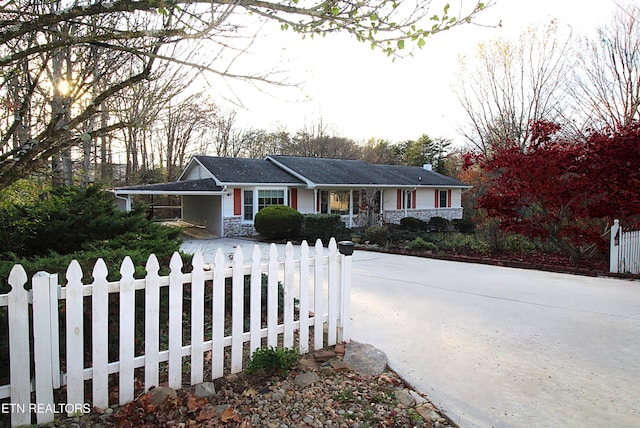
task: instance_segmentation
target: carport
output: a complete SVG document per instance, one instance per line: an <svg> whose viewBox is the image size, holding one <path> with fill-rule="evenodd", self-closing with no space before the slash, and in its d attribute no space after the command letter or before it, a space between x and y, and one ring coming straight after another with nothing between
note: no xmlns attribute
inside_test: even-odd
<svg viewBox="0 0 640 428"><path fill-rule="evenodd" d="M223 200L222 196L226 194L226 188L217 184L213 179L206 179L194 180L116 188L113 192L118 201L119 207L127 211L131 211L134 201L134 196L151 195L171 195L180 197L180 210L179 220L205 228L210 232L219 236L224 236L223 213Z"/></svg>

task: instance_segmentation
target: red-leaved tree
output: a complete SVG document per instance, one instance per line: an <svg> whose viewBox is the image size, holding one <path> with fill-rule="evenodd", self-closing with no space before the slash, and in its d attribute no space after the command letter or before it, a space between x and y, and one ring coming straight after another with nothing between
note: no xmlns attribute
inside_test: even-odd
<svg viewBox="0 0 640 428"><path fill-rule="evenodd" d="M619 218L629 223L640 219L640 123L634 123L616 130L592 133L585 142L577 142L553 137L560 128L557 124L546 122L536 122L531 125L531 143L523 149L515 144L496 149L490 156L483 155L467 156L466 166L477 165L492 177L486 193L478 199L478 207L484 208L489 216L499 221L502 229L549 242L575 259L590 256L607 247L607 229L613 218Z"/></svg>

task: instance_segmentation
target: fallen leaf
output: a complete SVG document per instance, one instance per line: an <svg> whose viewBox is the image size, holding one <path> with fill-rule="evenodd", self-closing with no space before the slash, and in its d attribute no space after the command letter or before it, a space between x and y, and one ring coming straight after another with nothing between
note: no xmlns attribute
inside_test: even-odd
<svg viewBox="0 0 640 428"><path fill-rule="evenodd" d="M197 397L194 395L190 395L187 399L187 409L189 413L193 413L199 410L207 404L207 400L205 398Z"/></svg>
<svg viewBox="0 0 640 428"><path fill-rule="evenodd" d="M252 388L247 388L249 389L244 390L241 395L244 397L252 397L256 395L258 393L256 389Z"/></svg>
<svg viewBox="0 0 640 428"><path fill-rule="evenodd" d="M221 421L225 423L232 421L240 422L243 420L242 419L233 408L229 407L229 408L225 409L222 414L221 417Z"/></svg>
<svg viewBox="0 0 640 428"><path fill-rule="evenodd" d="M206 409L202 409L196 418L196 421L200 422L203 421L213 419L217 414L217 413L214 408L210 408Z"/></svg>

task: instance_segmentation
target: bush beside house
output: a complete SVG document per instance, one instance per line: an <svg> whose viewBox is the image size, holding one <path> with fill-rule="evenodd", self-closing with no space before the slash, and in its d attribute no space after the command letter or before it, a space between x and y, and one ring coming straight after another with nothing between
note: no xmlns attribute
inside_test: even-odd
<svg viewBox="0 0 640 428"><path fill-rule="evenodd" d="M254 223L256 231L262 236L267 239L279 240L284 239L294 239L299 238L303 221L303 217L301 213L290 207L282 205L274 205L265 207L256 213Z"/></svg>

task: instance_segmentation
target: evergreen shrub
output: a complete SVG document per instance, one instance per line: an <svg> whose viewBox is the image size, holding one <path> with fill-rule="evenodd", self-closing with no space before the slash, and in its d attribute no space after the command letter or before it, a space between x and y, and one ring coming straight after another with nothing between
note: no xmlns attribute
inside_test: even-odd
<svg viewBox="0 0 640 428"><path fill-rule="evenodd" d="M85 281L90 282L94 264L98 258L103 258L109 269L109 280L119 280L119 268L125 256L130 256L136 268L136 278L145 276L144 266L150 254L154 253L160 262L162 275L168 271L168 265L171 255L180 249L180 228L162 226L147 219L144 207L138 207L130 212L118 210L111 195L95 185L84 189L77 187L66 187L53 190L36 201L26 204L4 205L0 211L0 293L8 292L9 288L7 282L10 269L16 264L22 264L30 277L38 271L57 273L64 284L66 269L72 260L78 260L83 271ZM190 257L183 255L183 260L189 261Z"/></svg>
<svg viewBox="0 0 640 428"><path fill-rule="evenodd" d="M384 246L388 244L390 238L390 234L389 230L386 226L380 225L375 225L368 228L365 232L365 240L375 245Z"/></svg>
<svg viewBox="0 0 640 428"><path fill-rule="evenodd" d="M332 237L333 237L339 240L346 235L346 228L339 214L311 214L311 215L303 215L302 238L312 245L319 239L323 242L326 246Z"/></svg>
<svg viewBox="0 0 640 428"><path fill-rule="evenodd" d="M420 250L435 251L439 248L435 243L427 241L420 237L416 237L416 238L409 242L408 241L407 248L414 250Z"/></svg>
<svg viewBox="0 0 640 428"><path fill-rule="evenodd" d="M429 223L428 223L431 230L439 232L446 232L450 230L450 226L451 224L449 220L445 218L436 216L435 216L430 219Z"/></svg>
<svg viewBox="0 0 640 428"><path fill-rule="evenodd" d="M262 236L268 239L280 240L283 239L297 239L300 235L303 219L302 214L296 210L290 207L282 205L273 205L262 209L255 215L254 225L257 232Z"/></svg>
<svg viewBox="0 0 640 428"><path fill-rule="evenodd" d="M420 219L413 217L405 217L400 220L400 224L403 228L414 231L423 230L427 230L427 223Z"/></svg>

